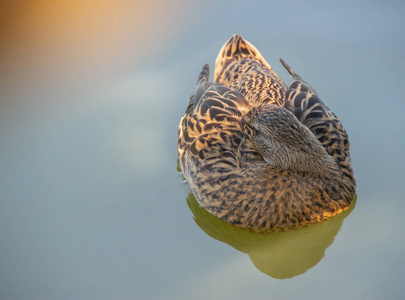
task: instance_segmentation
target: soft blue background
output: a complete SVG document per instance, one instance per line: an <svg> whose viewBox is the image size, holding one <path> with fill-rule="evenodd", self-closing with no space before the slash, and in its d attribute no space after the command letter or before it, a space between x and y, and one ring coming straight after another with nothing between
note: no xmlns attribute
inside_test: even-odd
<svg viewBox="0 0 405 300"><path fill-rule="evenodd" d="M405 297L403 279L405 275L404 199L405 99L403 90L405 69L405 6L403 1L186 1L158 2L100 1L102 8L83 5L86 1L73 1L78 7L48 4L44 1L12 1L5 5L1 43L0 90L0 299L290 299L299 297L306 299L399 299ZM358 198L356 207L319 264L304 274L287 280L274 279L258 271L246 255L209 237L198 228L186 203L188 189L177 172L176 144L178 123L185 109L199 71L204 63L213 65L220 47L234 33L240 34L256 46L286 83L290 84L290 77L278 61L279 55L315 88L327 105L339 116L350 136L352 159L358 186Z"/></svg>

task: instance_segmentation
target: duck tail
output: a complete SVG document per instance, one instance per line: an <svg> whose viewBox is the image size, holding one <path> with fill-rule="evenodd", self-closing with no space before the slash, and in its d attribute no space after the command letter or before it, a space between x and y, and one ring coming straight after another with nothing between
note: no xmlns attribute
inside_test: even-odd
<svg viewBox="0 0 405 300"><path fill-rule="evenodd" d="M236 59L247 59L247 58L261 62L267 68L271 69L270 65L267 62L258 50L248 41L243 39L241 35L234 34L222 47L217 57L215 65L214 76L214 81L218 81L217 80L220 74L226 65L228 61Z"/></svg>

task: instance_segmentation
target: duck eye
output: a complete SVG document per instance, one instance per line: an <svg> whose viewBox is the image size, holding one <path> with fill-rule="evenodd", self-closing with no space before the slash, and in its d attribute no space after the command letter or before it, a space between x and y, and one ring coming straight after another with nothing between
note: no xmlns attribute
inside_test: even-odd
<svg viewBox="0 0 405 300"><path fill-rule="evenodd" d="M249 136L253 136L257 134L258 132L257 126L252 124L245 124L244 127L245 131Z"/></svg>

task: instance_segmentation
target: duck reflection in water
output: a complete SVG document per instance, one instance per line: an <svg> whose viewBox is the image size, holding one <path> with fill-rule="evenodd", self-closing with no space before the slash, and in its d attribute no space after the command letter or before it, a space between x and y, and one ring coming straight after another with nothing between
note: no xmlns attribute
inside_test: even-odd
<svg viewBox="0 0 405 300"><path fill-rule="evenodd" d="M204 232L213 238L225 243L242 252L248 254L254 265L262 272L276 279L284 279L293 277L302 274L319 263L324 256L325 250L332 244L342 225L344 220L354 210L357 197L355 197L347 210L325 221L297 229L292 229L287 231L261 232L256 232L249 230L239 228L219 219L200 206L193 194L191 192L187 198L187 202L197 224Z"/></svg>

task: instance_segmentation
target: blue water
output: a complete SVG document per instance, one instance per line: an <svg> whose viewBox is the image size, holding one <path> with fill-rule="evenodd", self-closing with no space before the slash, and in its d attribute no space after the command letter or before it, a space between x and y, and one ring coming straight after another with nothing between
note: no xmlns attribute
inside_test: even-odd
<svg viewBox="0 0 405 300"><path fill-rule="evenodd" d="M35 0L3 4L0 50L0 299L292 299L400 299L405 297L403 279L405 274L404 195L405 101L402 89L405 71L405 5L399 1L380 2L258 1L249 4L245 1L202 2L192 1L87 2L75 1L59 4ZM315 88L322 99L340 118L349 134L352 160L358 187L355 206L348 214L318 228L270 236L250 236L209 217L192 200L189 189L177 170L177 129L200 69L206 62L212 66L223 43L234 33L240 34L256 46L284 81L289 84L292 80L278 61L279 56Z"/></svg>

